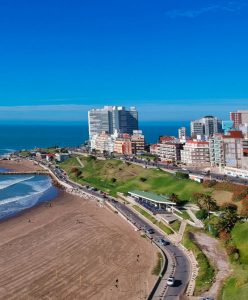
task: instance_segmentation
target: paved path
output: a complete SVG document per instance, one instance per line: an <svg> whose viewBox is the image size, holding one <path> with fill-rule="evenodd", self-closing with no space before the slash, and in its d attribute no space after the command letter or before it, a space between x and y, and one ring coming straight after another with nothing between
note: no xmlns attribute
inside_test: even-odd
<svg viewBox="0 0 248 300"><path fill-rule="evenodd" d="M204 228L204 224L198 219L192 211L192 210L188 208L187 211L187 212L194 222L196 226L200 228Z"/></svg>
<svg viewBox="0 0 248 300"><path fill-rule="evenodd" d="M79 157L76 157L77 160L81 167L84 168L84 164L82 162Z"/></svg>

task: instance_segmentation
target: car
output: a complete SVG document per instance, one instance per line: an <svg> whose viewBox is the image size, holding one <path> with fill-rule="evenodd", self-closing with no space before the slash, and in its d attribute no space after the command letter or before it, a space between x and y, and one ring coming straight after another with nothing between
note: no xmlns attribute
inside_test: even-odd
<svg viewBox="0 0 248 300"><path fill-rule="evenodd" d="M147 228L146 233L150 234L154 234L156 232L151 228L149 229L148 230Z"/></svg>
<svg viewBox="0 0 248 300"><path fill-rule="evenodd" d="M167 280L167 285L169 286L173 286L175 282L175 280L173 276L169 276Z"/></svg>
<svg viewBox="0 0 248 300"><path fill-rule="evenodd" d="M162 238L158 240L159 244L163 246L169 245L170 243L169 242L164 240L164 238L163 240Z"/></svg>

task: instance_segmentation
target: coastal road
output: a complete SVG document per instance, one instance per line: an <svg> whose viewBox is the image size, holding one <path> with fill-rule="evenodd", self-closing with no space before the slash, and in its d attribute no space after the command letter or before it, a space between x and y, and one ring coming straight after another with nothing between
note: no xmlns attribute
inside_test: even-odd
<svg viewBox="0 0 248 300"><path fill-rule="evenodd" d="M191 269L188 259L185 255L182 250L170 242L170 244L165 246L158 245L165 253L169 253L169 255L166 255L168 260L173 259L173 263L175 263L175 269L174 274L169 274L166 272L160 283L153 299L178 300L181 295L185 292L190 279L190 275ZM157 244L159 239L163 238L164 240L168 241L168 238L160 233L156 228L152 226L142 218L140 217L134 212L126 205L114 200L110 200L111 204L125 216L130 221L137 227L145 231L146 229L153 228L155 232L154 234L148 236ZM175 285L172 287L168 287L166 283L167 279L169 275L173 275L175 279ZM165 293L162 292L165 290Z"/></svg>
<svg viewBox="0 0 248 300"><path fill-rule="evenodd" d="M117 201L113 198L107 197L99 193L99 191L90 190L85 187L79 185L70 181L63 173L63 171L58 168L53 168L52 166L51 171L60 179L69 184L75 189L86 193L96 197L104 201L108 201L119 211L132 223L141 230L145 231L150 228L154 228L154 234L148 236L152 242L156 243L164 252L169 262L168 265L174 265L174 270L172 274L169 268L162 278L152 299L157 300L178 300L183 295L187 288L190 278L191 272L191 268L190 263L188 259L181 249L170 242L169 245L161 246L157 241L162 238L168 241L168 238L156 229L156 227L149 224L149 223L139 216L126 205L122 203ZM167 286L167 278L171 275L173 275L175 279L175 284L172 288Z"/></svg>

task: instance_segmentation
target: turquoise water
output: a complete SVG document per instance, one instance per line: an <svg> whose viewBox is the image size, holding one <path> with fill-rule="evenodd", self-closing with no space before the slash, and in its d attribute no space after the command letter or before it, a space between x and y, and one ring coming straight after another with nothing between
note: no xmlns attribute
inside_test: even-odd
<svg viewBox="0 0 248 300"><path fill-rule="evenodd" d="M0 219L5 219L15 215L26 209L34 206L40 203L54 199L58 194L58 190L52 185L52 181L50 177L43 175L0 175Z"/></svg>

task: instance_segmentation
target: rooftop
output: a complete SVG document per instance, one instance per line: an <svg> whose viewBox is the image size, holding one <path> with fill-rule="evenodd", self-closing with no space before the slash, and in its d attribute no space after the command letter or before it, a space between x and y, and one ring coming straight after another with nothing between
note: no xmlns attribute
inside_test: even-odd
<svg viewBox="0 0 248 300"><path fill-rule="evenodd" d="M140 197L144 199L145 199L158 203L162 203L172 205L177 205L173 202L169 201L169 197L167 196L159 195L152 192L148 192L137 190L132 190L134 191L130 191L129 194Z"/></svg>

